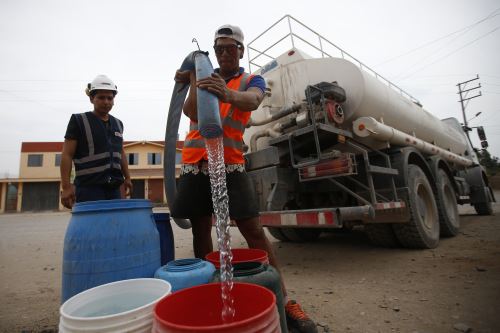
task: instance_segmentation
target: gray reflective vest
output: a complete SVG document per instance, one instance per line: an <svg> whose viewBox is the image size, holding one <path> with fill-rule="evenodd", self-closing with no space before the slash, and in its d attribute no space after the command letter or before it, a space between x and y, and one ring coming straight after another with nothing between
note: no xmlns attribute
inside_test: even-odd
<svg viewBox="0 0 500 333"><path fill-rule="evenodd" d="M78 143L77 150L73 159L75 167L75 185L82 185L110 184L118 186L123 182L123 175L121 169L121 154L123 146L123 127L121 121L109 114L109 126L105 126L104 122L97 117L91 112L87 112L74 115L84 137Z"/></svg>

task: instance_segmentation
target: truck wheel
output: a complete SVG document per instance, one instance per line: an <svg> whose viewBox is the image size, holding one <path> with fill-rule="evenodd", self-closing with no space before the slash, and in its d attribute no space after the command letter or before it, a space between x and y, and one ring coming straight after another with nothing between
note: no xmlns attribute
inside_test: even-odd
<svg viewBox="0 0 500 333"><path fill-rule="evenodd" d="M440 231L438 209L431 186L425 174L420 167L413 165L408 165L408 174L407 185L409 189L409 195L408 206L410 215L410 219L407 223L401 224L394 224L393 228L398 239L403 246L410 248L417 248L428 249L437 247L439 240L439 235Z"/></svg>
<svg viewBox="0 0 500 333"><path fill-rule="evenodd" d="M456 198L455 191L447 174L441 169L440 169L437 176L437 181L436 185L438 194L437 199L441 236L450 237L456 236L459 232L460 222Z"/></svg>
<svg viewBox="0 0 500 333"><path fill-rule="evenodd" d="M321 233L321 229L309 228L282 228L281 230L284 235L291 241L296 242L310 242L315 240L319 237Z"/></svg>
<svg viewBox="0 0 500 333"><path fill-rule="evenodd" d="M373 245L383 247L392 248L399 247L400 244L395 234L391 224L368 224L364 226L364 230Z"/></svg>
<svg viewBox="0 0 500 333"><path fill-rule="evenodd" d="M267 227L268 230L271 235L278 240L286 242L286 241L290 241L282 232L282 228L276 227Z"/></svg>
<svg viewBox="0 0 500 333"><path fill-rule="evenodd" d="M474 206L475 209L478 215L493 215L493 209L492 202L483 202L479 203L475 203Z"/></svg>

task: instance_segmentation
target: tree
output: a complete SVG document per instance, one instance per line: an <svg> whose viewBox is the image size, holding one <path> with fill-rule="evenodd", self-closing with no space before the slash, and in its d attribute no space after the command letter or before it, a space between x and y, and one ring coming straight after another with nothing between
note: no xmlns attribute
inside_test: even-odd
<svg viewBox="0 0 500 333"><path fill-rule="evenodd" d="M481 164L482 165L486 168L487 174L491 176L495 175L500 172L500 165L499 158L491 155L487 150L488 149L483 149L480 151L478 151L478 157Z"/></svg>

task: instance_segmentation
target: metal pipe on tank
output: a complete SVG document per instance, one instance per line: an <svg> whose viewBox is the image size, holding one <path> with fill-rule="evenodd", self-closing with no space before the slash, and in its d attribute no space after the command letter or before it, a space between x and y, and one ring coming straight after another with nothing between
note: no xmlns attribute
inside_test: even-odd
<svg viewBox="0 0 500 333"><path fill-rule="evenodd" d="M449 162L458 164L464 166L470 166L475 163L471 160L451 152L425 141L386 125L379 122L375 119L371 117L360 117L353 122L353 130L356 135L360 137L369 137L381 141L388 142L395 145L404 146L412 146L429 155L438 155Z"/></svg>
<svg viewBox="0 0 500 333"><path fill-rule="evenodd" d="M266 137L273 137L273 138L277 137L281 135L280 130L281 132L281 124L278 123L273 126L273 128L268 128L257 132L252 135L250 142L250 147L252 152L255 152L257 149L257 141L259 138Z"/></svg>
<svg viewBox="0 0 500 333"><path fill-rule="evenodd" d="M273 121L277 120L300 110L302 106L302 104L296 104L291 107L287 108L284 108L271 116L265 119L258 121L251 119L249 121L247 125L247 127L255 126L259 126L267 124Z"/></svg>

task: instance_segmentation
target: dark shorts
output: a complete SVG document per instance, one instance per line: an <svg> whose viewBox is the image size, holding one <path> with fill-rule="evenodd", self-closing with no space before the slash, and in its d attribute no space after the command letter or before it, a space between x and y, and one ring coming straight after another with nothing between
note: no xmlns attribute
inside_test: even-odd
<svg viewBox="0 0 500 333"><path fill-rule="evenodd" d="M213 208L209 176L201 172L196 174L187 173L180 176L177 188L177 197L170 209L172 217L181 218L188 218L208 216L213 215ZM229 205L229 214L231 219L238 220L246 219L255 217L259 215L258 203L253 184L246 172L233 171L235 172L226 173L226 184L228 189Z"/></svg>
<svg viewBox="0 0 500 333"><path fill-rule="evenodd" d="M92 186L76 186L75 192L76 198L76 202L94 201L101 200L105 200L120 199L122 198L121 194L120 187L113 187L111 188L107 186L103 185L96 185Z"/></svg>

